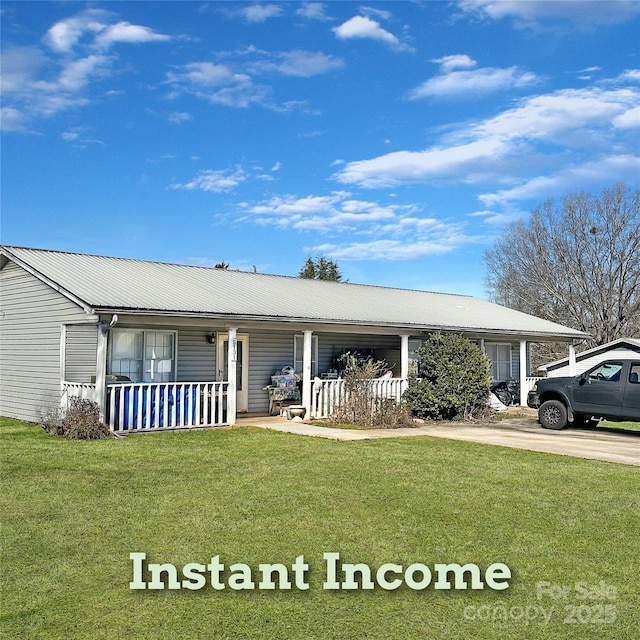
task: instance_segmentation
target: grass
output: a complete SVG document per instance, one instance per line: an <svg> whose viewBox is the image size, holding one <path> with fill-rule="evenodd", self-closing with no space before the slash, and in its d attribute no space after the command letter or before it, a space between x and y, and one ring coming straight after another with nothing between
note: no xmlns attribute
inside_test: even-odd
<svg viewBox="0 0 640 640"><path fill-rule="evenodd" d="M602 421L598 424L598 428L609 429L615 431L629 431L640 432L640 422L634 422L626 421L620 422Z"/></svg>
<svg viewBox="0 0 640 640"><path fill-rule="evenodd" d="M0 422L2 492L1 633L4 638L268 639L485 638L634 638L640 623L637 557L640 506L640 475L637 467L426 437L340 442L248 428L158 433L104 441L66 441L49 436L36 426L4 418ZM484 569L493 562L505 562L514 574L507 591L414 591L404 585L395 591L332 591L323 589L323 552L339 552L345 562L364 562L375 570L382 563L475 563ZM217 554L225 564L293 563L300 554L311 565L308 591L175 590L131 591L132 568L129 552L147 552L149 561L182 566L189 562L206 563ZM567 587L564 600L537 591L544 581L557 597ZM578 598L582 585L589 585L587 600ZM505 623L496 617L506 611Z"/></svg>

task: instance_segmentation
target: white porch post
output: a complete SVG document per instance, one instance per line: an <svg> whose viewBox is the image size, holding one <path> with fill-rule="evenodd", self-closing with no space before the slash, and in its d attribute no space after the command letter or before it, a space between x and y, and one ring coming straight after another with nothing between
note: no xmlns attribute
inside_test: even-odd
<svg viewBox="0 0 640 640"><path fill-rule="evenodd" d="M408 385L409 365L409 334L400 334L401 344L401 369L400 376L403 380L402 385L402 392L406 389Z"/></svg>
<svg viewBox="0 0 640 640"><path fill-rule="evenodd" d="M519 380L520 388L520 406L527 406L527 400L528 390L526 385L527 369L527 340L520 340L520 357L519 370L520 382Z"/></svg>
<svg viewBox="0 0 640 640"><path fill-rule="evenodd" d="M305 414L307 418L311 418L311 384L312 362L312 338L313 332L309 330L304 330L303 349L303 369L302 392L302 404L305 408L306 412Z"/></svg>
<svg viewBox="0 0 640 640"><path fill-rule="evenodd" d="M569 343L569 376L576 376L576 356L575 347L573 343Z"/></svg>
<svg viewBox="0 0 640 640"><path fill-rule="evenodd" d="M66 381L66 332L67 328L65 324L62 324L60 334L60 407L64 410L67 406L68 399L65 394L64 382Z"/></svg>
<svg viewBox="0 0 640 640"><path fill-rule="evenodd" d="M227 420L228 424L232 425L236 423L237 403L237 353L238 349L237 344L237 328L228 328L228 376L227 399Z"/></svg>
<svg viewBox="0 0 640 640"><path fill-rule="evenodd" d="M108 332L109 328L107 324L99 323L97 327L97 347L96 370L95 393L95 401L98 405L100 409L100 419L104 422L106 414L106 376L107 354Z"/></svg>

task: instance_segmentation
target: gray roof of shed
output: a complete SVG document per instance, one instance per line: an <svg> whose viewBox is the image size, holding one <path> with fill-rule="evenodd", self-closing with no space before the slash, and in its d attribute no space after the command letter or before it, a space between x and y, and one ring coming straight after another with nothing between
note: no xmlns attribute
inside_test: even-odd
<svg viewBox="0 0 640 640"><path fill-rule="evenodd" d="M412 330L453 330L520 335L529 337L570 338L579 339L587 336L582 332L470 296L345 283L339 283L186 265L7 246L1 249L5 256L94 312L146 313L193 316L275 320L401 328Z"/></svg>

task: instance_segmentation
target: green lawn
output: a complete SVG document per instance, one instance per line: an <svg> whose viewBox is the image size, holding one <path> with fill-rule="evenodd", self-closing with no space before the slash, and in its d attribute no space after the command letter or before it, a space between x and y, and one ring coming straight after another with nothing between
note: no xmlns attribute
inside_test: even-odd
<svg viewBox="0 0 640 640"><path fill-rule="evenodd" d="M325 639L632 638L640 627L640 595L637 558L640 526L640 468L427 437L341 442L246 428L139 435L117 440L82 442L53 439L36 426L6 419L0 420L2 545L1 567L2 617L0 632L5 638ZM151 563L208 563L216 554L227 567L232 564L293 563L300 554L310 566L307 590L159 590L129 590L132 573L131 552L145 552ZM323 552L338 552L346 563L364 563L374 570L382 564L476 563L483 571L492 563L505 562L514 574L506 591L411 590L406 584L395 590L325 590Z"/></svg>
<svg viewBox="0 0 640 640"><path fill-rule="evenodd" d="M631 422L627 421L623 422L617 422L601 421L598 425L599 428L603 428L612 430L617 431L632 431L636 432L640 431L640 422Z"/></svg>

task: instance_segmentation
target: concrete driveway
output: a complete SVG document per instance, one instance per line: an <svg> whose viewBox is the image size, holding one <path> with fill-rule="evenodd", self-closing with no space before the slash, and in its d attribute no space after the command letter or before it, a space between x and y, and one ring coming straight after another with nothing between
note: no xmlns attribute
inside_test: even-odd
<svg viewBox="0 0 640 640"><path fill-rule="evenodd" d="M349 430L315 426L278 417L244 418L237 423L302 435L321 437L345 441L397 437L432 436L536 451L640 466L640 432L617 433L603 429L586 429L570 428L560 431L544 430L534 418L515 418L495 423L475 424L445 423L436 426L422 425L411 428L363 430Z"/></svg>

